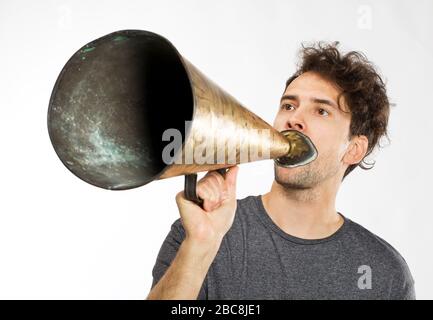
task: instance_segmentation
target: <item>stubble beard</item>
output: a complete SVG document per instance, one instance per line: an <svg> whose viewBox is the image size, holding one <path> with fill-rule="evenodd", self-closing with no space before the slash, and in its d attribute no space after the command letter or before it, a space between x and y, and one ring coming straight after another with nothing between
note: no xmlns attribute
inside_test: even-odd
<svg viewBox="0 0 433 320"><path fill-rule="evenodd" d="M323 159L319 163L317 160L306 165L294 168L284 168L274 164L274 169L275 181L287 191L312 189L313 188L325 180L337 174L338 170L337 166L333 166L330 161L324 161Z"/></svg>

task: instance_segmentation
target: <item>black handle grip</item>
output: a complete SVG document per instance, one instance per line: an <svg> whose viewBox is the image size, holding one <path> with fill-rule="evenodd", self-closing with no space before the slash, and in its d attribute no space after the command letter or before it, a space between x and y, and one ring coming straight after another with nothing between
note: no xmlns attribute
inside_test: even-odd
<svg viewBox="0 0 433 320"><path fill-rule="evenodd" d="M197 174L195 173L193 174L189 174L185 175L184 194L186 199L191 201L195 203L201 207L203 206L203 199L199 198L196 192L197 180ZM214 170L220 173L224 178L227 171L228 170L225 168Z"/></svg>

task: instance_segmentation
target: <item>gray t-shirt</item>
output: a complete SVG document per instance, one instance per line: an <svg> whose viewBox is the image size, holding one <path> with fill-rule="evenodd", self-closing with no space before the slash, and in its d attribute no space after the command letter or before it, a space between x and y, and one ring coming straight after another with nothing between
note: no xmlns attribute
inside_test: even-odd
<svg viewBox="0 0 433 320"><path fill-rule="evenodd" d="M312 240L301 239L287 234L274 223L265 210L260 196L250 196L239 201L233 224L225 236L203 283L198 299L415 299L414 282L405 260L390 244L344 216L344 223L334 234L324 239ZM185 236L185 231L179 218L174 223L160 250L153 271L153 287L163 275L176 255L178 249Z"/></svg>

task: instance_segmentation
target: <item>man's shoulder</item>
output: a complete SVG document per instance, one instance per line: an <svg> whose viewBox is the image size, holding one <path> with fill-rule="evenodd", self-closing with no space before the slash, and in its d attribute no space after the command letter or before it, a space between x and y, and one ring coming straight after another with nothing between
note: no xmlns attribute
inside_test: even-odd
<svg viewBox="0 0 433 320"><path fill-rule="evenodd" d="M348 232L349 241L354 241L354 245L358 247L359 250L364 250L367 254L372 255L381 260L394 274L402 277L411 279L411 275L406 261L397 249L381 237L377 235L361 225L351 220L346 218L350 226L350 232Z"/></svg>
<svg viewBox="0 0 433 320"><path fill-rule="evenodd" d="M350 219L345 218L350 225L350 234L353 238L363 242L363 244L374 247L378 250L383 254L389 254L390 258L391 257L403 258L402 257L399 252L388 242L379 236L360 224Z"/></svg>
<svg viewBox="0 0 433 320"><path fill-rule="evenodd" d="M257 200L259 200L260 196L261 195L249 195L245 197L240 199L237 199L237 209L247 209L251 210L252 208L256 208L257 204Z"/></svg>

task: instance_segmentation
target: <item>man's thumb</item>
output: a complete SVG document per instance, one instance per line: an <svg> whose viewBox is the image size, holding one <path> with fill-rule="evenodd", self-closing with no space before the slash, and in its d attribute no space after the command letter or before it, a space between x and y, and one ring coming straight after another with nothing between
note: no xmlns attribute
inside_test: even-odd
<svg viewBox="0 0 433 320"><path fill-rule="evenodd" d="M228 188L230 192L235 192L236 190L237 175L239 170L239 168L236 164L236 166L230 167L226 173L226 178L225 178L227 185Z"/></svg>

